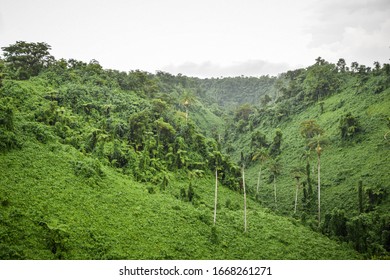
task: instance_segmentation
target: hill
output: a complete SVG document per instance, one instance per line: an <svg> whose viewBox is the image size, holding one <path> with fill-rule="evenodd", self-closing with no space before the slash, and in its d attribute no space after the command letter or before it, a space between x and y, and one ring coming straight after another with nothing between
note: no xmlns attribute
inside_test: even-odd
<svg viewBox="0 0 390 280"><path fill-rule="evenodd" d="M175 177L174 181L165 191L151 183L139 183L107 166L100 166L98 173L88 177L83 166L97 162L73 148L59 143L44 144L32 142L26 144L23 148L0 155L1 185L1 259L353 259L362 257L351 249L310 230L290 219L279 217L260 207L254 202L249 202L248 218L249 230L248 234L243 234L242 205L242 195L226 188L221 188L219 194L220 205L217 218L217 227L213 227L213 182L211 178L201 178L192 183L195 197L189 202L188 195L184 196L182 190L187 193L190 182L187 178Z"/></svg>
<svg viewBox="0 0 390 280"><path fill-rule="evenodd" d="M103 69L97 61L55 60L48 51L51 46L41 43L18 42L11 48L3 48L6 57L0 61L0 233L1 259L356 259L388 256L388 185L386 152L388 148L386 120L388 116L389 83L387 66L363 73L337 70L330 64L323 61L311 67L287 73L278 78L234 78L211 81L159 72L152 74L138 70L127 72ZM330 138L328 146L323 145L322 166L322 222L316 226L316 199L313 160L308 157L303 164L298 159L303 151L310 152L313 136L302 139L299 129L303 121L315 118L320 125L314 131L326 131ZM260 192L256 193L255 184L259 167L252 159L261 150L282 168L263 169ZM292 215L294 193L290 169L295 165L306 166L299 176L304 182L299 195L304 201ZM215 176L218 171L217 223L213 225ZM242 164L247 167L246 180L249 197L244 204ZM277 177L279 202L273 203L273 181ZM217 94L229 96L216 100L209 96L219 88L225 88ZM18 56L14 49L23 51L32 47L35 51ZM360 170L355 171L355 153L359 153ZM234 92L246 87L240 98L232 99ZM331 75L317 85L318 75ZM366 99L360 88L372 89ZM244 230L244 212L247 213L248 231ZM363 186L356 191L356 185L362 177ZM341 159L350 159L339 168ZM342 115L347 109L352 111L350 115Z"/></svg>
<svg viewBox="0 0 390 280"><path fill-rule="evenodd" d="M313 228L318 228L318 147L320 147L320 179L321 231L325 234L354 244L356 249L371 256L389 255L389 196L390 188L388 171L390 167L388 158L390 145L387 135L389 133L390 97L388 65L371 70L363 65L352 71L341 70L335 65L319 59L315 64L307 68L289 72L279 78L278 99L266 106L257 105L246 108L247 114L244 119L240 113L242 108L238 109L228 125L229 129L225 137L225 149L238 161L242 152L246 157L248 185L253 195L257 197L260 204L284 215L296 217ZM277 190L277 204L275 204L273 175L275 175ZM262 152L265 160L258 159ZM261 166L262 172L260 180L258 175Z"/></svg>

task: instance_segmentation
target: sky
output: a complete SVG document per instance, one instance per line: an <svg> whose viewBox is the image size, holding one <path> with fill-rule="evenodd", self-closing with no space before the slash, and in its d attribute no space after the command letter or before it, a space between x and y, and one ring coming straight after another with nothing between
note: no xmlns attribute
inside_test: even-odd
<svg viewBox="0 0 390 280"><path fill-rule="evenodd" d="M197 77L246 76L277 75L283 72L312 65L317 57L321 57L330 62L337 63L339 58L344 58L349 66L354 61L372 67L374 62L389 63L390 55L390 0L168 0L0 0L0 46L5 47L18 41L37 42L46 42L52 47L51 53L56 58L75 59L88 62L95 58L105 69L114 69L122 71L141 70L153 73L160 71Z"/></svg>

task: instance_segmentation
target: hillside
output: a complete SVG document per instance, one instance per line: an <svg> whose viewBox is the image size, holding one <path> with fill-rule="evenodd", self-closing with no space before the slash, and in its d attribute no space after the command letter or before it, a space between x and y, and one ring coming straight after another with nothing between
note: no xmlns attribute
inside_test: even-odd
<svg viewBox="0 0 390 280"><path fill-rule="evenodd" d="M37 58L32 51L22 56L13 54L14 48L2 48L6 55L0 62L0 259L342 259L387 258L390 239L388 157L389 76L387 64L375 70L343 71L320 59L314 66L289 72L277 78L247 78L243 77L205 80L160 72L153 74L138 70L127 72L103 69L97 61L85 62L52 58L47 44L18 42L12 47L42 51ZM322 221L317 225L316 155L311 142L321 143ZM246 166L247 216L248 231L244 230L243 166ZM213 225L215 177L216 169L218 173L218 192L217 223ZM294 213L295 177L300 179L298 210ZM266 160L262 165L261 185L256 195L259 165L260 153ZM312 120L310 129L302 130L302 122ZM277 184L278 196L274 204L274 188ZM303 161L301 154L309 155Z"/></svg>
<svg viewBox="0 0 390 280"><path fill-rule="evenodd" d="M108 166L101 166L101 174L92 176L88 178L78 173L75 163L87 163L92 160L73 148L56 143L43 144L31 142L26 144L24 148L0 155L1 185L1 259L350 259L361 258L356 252L304 227L298 223L286 218L279 217L261 208L253 202L249 202L248 218L249 230L248 234L243 234L242 205L242 196L226 188L221 188L219 194L220 207L218 211L216 232L213 232L212 220L213 216L213 182L211 178L201 178L192 183L196 197L190 202L184 197L180 196L183 188L187 191L189 183L188 179L179 177L164 192L151 183L138 183Z"/></svg>
<svg viewBox="0 0 390 280"><path fill-rule="evenodd" d="M390 248L390 218L388 214L390 209L389 160L390 143L388 138L389 128L390 102L389 73L387 68L373 71L361 70L354 72L339 71L333 73L337 88L331 89L322 84L323 96L313 100L310 95L316 92L313 88L308 88L308 81L314 71L323 71L330 63L318 63L305 69L297 70L282 77L284 86L279 89L279 98L275 103L259 108L252 107L250 113L245 122L237 123L236 119L231 120L229 133L226 134L225 145L237 162L242 151L246 155L248 185L253 196L257 197L260 204L271 209L277 213L298 218L303 222L313 228L317 228L318 212L318 160L317 145L321 146L320 160L321 204L321 229L323 233L354 244L356 249L370 255L387 255ZM260 166L263 172L260 181L260 191L256 196ZM277 203L275 203L273 178L276 174ZM260 161L256 156L259 152L266 153L266 160ZM298 183L297 209L295 210L297 179ZM313 135L306 137L309 132Z"/></svg>

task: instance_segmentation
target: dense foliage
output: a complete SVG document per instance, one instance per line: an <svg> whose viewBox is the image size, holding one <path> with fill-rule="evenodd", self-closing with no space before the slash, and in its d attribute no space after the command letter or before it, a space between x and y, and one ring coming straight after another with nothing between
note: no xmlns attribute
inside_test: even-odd
<svg viewBox="0 0 390 280"><path fill-rule="evenodd" d="M388 153L390 146L387 135L387 121L390 114L390 81L389 64L380 65L376 62L374 70L354 62L349 69L342 59L335 65L318 58L314 65L282 74L275 82L276 95L274 100L267 104L259 103L245 108L247 115L242 118L242 108L237 108L235 113L240 114L240 118L231 117L227 125L228 129L222 145L237 161L241 152L253 155L255 161L251 162L249 181L252 191L263 206L268 207L281 214L299 218L302 222L327 235L353 244L355 249L372 257L388 256L390 239L389 230L389 199L390 185ZM259 163L256 159L260 152L273 159L268 161L268 172L263 172L262 177L270 176L265 180L258 178L257 173ZM274 204L273 191L274 176L277 172L282 188L278 188L278 204ZM322 221L318 227L314 221L318 219ZM263 191L257 186L263 181ZM321 202L318 194L321 188ZM320 162L323 167L320 172Z"/></svg>
<svg viewBox="0 0 390 280"><path fill-rule="evenodd" d="M127 72L105 69L95 59L87 63L71 59L56 59L49 54L49 44L18 42L2 49L4 57L0 62L0 241L0 259L40 258L97 259L139 258L147 259L192 258L242 259L246 258L331 259L360 258L358 251L368 257L388 258L390 245L388 160L385 155L389 148L390 66L376 63L374 70L353 62L350 70L342 59L335 65L318 57L314 65L282 74L278 77L248 77L201 79L160 72L153 74L138 70ZM248 212L249 233L243 234L242 219L242 180L240 166L250 167L245 176L250 198ZM217 170L217 180L224 186L218 190L217 226L210 225L214 208L213 178ZM322 208L317 208L320 186ZM318 214L319 226L314 222ZM327 235L338 241L328 240Z"/></svg>

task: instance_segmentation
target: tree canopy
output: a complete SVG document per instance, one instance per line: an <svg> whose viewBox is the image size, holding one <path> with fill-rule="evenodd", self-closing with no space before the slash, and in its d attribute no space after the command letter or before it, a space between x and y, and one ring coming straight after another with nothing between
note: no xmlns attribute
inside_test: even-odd
<svg viewBox="0 0 390 280"><path fill-rule="evenodd" d="M17 79L25 80L32 76L38 75L40 71L54 61L54 57L50 55L51 46L46 43L42 42L34 43L30 43L23 41L17 41L16 43L11 45L7 47L2 47L5 62L10 69L13 76Z"/></svg>

